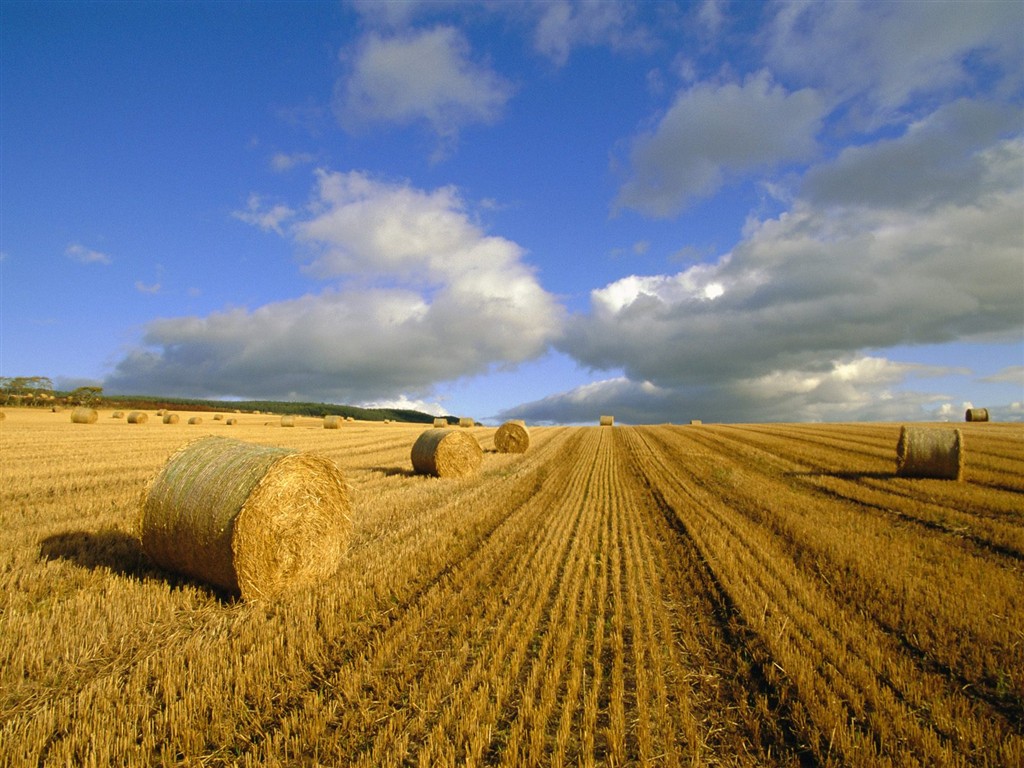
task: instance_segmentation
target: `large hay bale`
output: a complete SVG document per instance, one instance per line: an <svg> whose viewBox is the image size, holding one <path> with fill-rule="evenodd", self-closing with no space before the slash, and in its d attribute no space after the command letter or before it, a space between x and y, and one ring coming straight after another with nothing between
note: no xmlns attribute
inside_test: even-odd
<svg viewBox="0 0 1024 768"><path fill-rule="evenodd" d="M438 428L447 428L449 425L447 419L442 417L435 417L433 421L433 427Z"/></svg>
<svg viewBox="0 0 1024 768"><path fill-rule="evenodd" d="M133 411L128 414L127 423L132 424L145 424L148 420L148 414L142 411Z"/></svg>
<svg viewBox="0 0 1024 768"><path fill-rule="evenodd" d="M167 424L177 424L181 418L177 414L165 412L162 419L162 423Z"/></svg>
<svg viewBox="0 0 1024 768"><path fill-rule="evenodd" d="M502 424L495 433L494 440L495 448L501 453L525 453L529 447L530 437L524 421L520 420L509 420Z"/></svg>
<svg viewBox="0 0 1024 768"><path fill-rule="evenodd" d="M965 422L989 422L989 413L987 408L968 408L965 413Z"/></svg>
<svg viewBox="0 0 1024 768"><path fill-rule="evenodd" d="M231 426L237 424L238 420L235 418L228 418L225 423L226 425Z"/></svg>
<svg viewBox="0 0 1024 768"><path fill-rule="evenodd" d="M960 479L963 461L962 438L960 430L956 429L902 426L898 442L896 472L898 476L916 478Z"/></svg>
<svg viewBox="0 0 1024 768"><path fill-rule="evenodd" d="M296 427L296 417L293 415L285 415L280 418L280 427Z"/></svg>
<svg viewBox="0 0 1024 768"><path fill-rule="evenodd" d="M411 458L414 470L419 474L427 474L439 477L461 477L473 474L478 471L482 461L482 450L477 440L471 434L451 428L432 428L422 433L412 447Z"/></svg>
<svg viewBox="0 0 1024 768"><path fill-rule="evenodd" d="M342 416L336 415L328 415L324 417L323 425L325 429L340 429L344 420Z"/></svg>
<svg viewBox="0 0 1024 768"><path fill-rule="evenodd" d="M611 415L600 415L599 422L600 426L614 426L614 417Z"/></svg>
<svg viewBox="0 0 1024 768"><path fill-rule="evenodd" d="M98 413L95 409L83 407L76 407L71 414L71 422L78 424L94 424L98 419Z"/></svg>
<svg viewBox="0 0 1024 768"><path fill-rule="evenodd" d="M459 418L459 427L466 428L473 427L475 426L475 422L473 418L465 417Z"/></svg>
<svg viewBox="0 0 1024 768"><path fill-rule="evenodd" d="M189 418L187 423L190 425L197 425L202 424L203 418L199 416L194 416Z"/></svg>
<svg viewBox="0 0 1024 768"><path fill-rule="evenodd" d="M283 448L257 445L214 435L188 443L171 457L151 485L142 505L141 535L144 552L158 565L239 594L246 600L272 597L286 589L316 583L335 573L351 533L349 490L337 465L327 458Z"/></svg>

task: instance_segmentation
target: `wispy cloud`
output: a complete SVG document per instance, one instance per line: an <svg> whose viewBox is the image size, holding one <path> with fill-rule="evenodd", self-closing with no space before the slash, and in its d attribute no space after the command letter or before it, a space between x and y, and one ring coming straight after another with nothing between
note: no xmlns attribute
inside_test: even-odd
<svg viewBox="0 0 1024 768"><path fill-rule="evenodd" d="M109 255L87 247L79 243L71 243L65 250L65 255L77 262L83 264L92 264L109 265L112 263L112 259Z"/></svg>

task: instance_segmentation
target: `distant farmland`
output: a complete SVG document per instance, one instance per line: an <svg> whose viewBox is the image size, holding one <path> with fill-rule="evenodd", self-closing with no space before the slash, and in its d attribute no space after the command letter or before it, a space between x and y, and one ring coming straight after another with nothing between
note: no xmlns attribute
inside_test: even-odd
<svg viewBox="0 0 1024 768"><path fill-rule="evenodd" d="M72 424L67 414L7 408L0 443L0 765L864 765L1022 765L1024 754L1024 426L961 423L966 457L962 482L895 478L893 471L899 424L531 428L527 454L496 454L491 427L469 428L486 451L480 476L455 480L412 475L409 450L423 425L351 422L327 431L319 419L299 417L295 429L281 429L276 418L241 413L235 426L219 421L129 424L103 409L96 424ZM258 443L315 451L336 460L352 485L354 533L341 569L330 581L267 605L245 605L150 566L137 542L138 500L172 451L202 434L224 434Z"/></svg>

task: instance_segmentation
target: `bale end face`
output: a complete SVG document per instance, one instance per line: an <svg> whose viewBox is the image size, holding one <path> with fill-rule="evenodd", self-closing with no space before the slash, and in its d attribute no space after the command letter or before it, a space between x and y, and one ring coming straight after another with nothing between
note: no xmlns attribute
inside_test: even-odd
<svg viewBox="0 0 1024 768"><path fill-rule="evenodd" d="M494 440L495 448L501 453L525 453L529 447L530 436L524 422L520 420L510 420L501 425L495 433Z"/></svg>
<svg viewBox="0 0 1024 768"><path fill-rule="evenodd" d="M987 408L968 408L965 413L965 422L989 422L989 413Z"/></svg>
<svg viewBox="0 0 1024 768"><path fill-rule="evenodd" d="M897 446L896 476L911 478L961 479L963 462L962 437L960 429L952 429L902 426Z"/></svg>
<svg viewBox="0 0 1024 768"><path fill-rule="evenodd" d="M476 438L466 432L455 429L444 429L432 428L422 433L412 447L411 458L414 470L418 474L425 474L437 477L463 477L478 473L482 461L482 450Z"/></svg>
<svg viewBox="0 0 1024 768"><path fill-rule="evenodd" d="M599 421L600 426L614 426L614 417L611 415L601 415Z"/></svg>

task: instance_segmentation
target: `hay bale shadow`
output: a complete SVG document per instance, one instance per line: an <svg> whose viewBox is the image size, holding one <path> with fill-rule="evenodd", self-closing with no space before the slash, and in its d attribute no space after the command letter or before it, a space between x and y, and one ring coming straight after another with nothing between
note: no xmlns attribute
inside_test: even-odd
<svg viewBox="0 0 1024 768"><path fill-rule="evenodd" d="M237 602L237 596L183 576L158 569L146 556L138 538L116 529L103 529L98 531L74 530L51 535L40 542L40 558L49 561L65 561L88 570L104 569L116 575L144 581L158 581L174 589L190 586L200 590L223 603Z"/></svg>
<svg viewBox="0 0 1024 768"><path fill-rule="evenodd" d="M396 476L403 477L411 477L416 476L416 472L412 468L390 466L392 467L373 467L370 471L382 474L387 477L392 477Z"/></svg>

